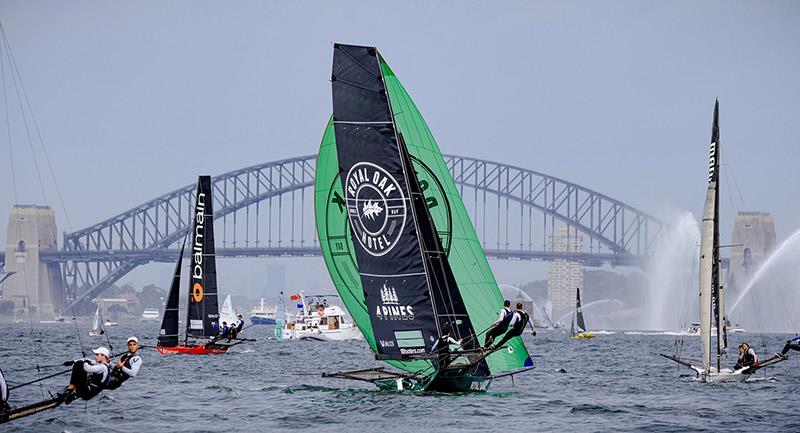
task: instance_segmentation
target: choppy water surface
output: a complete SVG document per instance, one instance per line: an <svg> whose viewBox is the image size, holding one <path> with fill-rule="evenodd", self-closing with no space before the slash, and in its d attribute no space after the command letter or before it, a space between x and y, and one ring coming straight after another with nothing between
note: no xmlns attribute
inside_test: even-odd
<svg viewBox="0 0 800 433"><path fill-rule="evenodd" d="M452 396L378 392L372 385L320 377L321 372L378 366L366 344L362 342L271 341L272 327L250 327L245 333L260 340L218 356L162 356L150 348L143 351L144 365L138 377L116 390L86 403L80 400L0 427L7 432L72 432L95 431L113 432L284 431L497 431L511 428L520 431L679 431L799 431L800 355L769 370L770 381L760 374L755 382L733 384L702 384L682 375L690 371L656 355L657 351L671 353L675 336L663 335L600 335L592 340L571 342L563 332L547 331L525 339L537 369L514 378L496 379L488 393ZM76 357L77 338L73 324L60 325L34 325L33 336L29 325L4 325L0 346L0 365L9 380L19 382L36 377L34 372L11 371L32 364L32 353L43 366ZM40 399L43 392L60 390L68 379L67 375L46 382L47 387L32 386L12 391L11 405ZM157 323L109 328L115 351L122 351L127 335L155 335ZM734 347L745 338L755 345L761 357L766 357L758 335L735 333L730 341ZM767 335L769 354L781 348L787 336ZM107 345L105 338L82 336L84 346ZM699 338L685 337L685 345L692 351L699 350ZM143 344L153 345L154 340L145 337ZM85 335L89 325L81 326Z"/></svg>

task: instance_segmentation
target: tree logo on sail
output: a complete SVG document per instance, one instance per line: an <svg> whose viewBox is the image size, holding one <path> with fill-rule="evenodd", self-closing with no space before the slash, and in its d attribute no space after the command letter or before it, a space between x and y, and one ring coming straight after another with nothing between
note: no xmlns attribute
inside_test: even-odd
<svg viewBox="0 0 800 433"><path fill-rule="evenodd" d="M381 290L381 298L383 304L392 304L397 305L399 302L395 289L392 287L388 287L384 284Z"/></svg>
<svg viewBox="0 0 800 433"><path fill-rule="evenodd" d="M414 314L412 306L408 305L399 305L399 299L394 287L389 287L384 283L380 291L382 305L377 305L375 317L381 320L414 320Z"/></svg>
<svg viewBox="0 0 800 433"><path fill-rule="evenodd" d="M360 245L372 256L382 256L393 248L400 236L405 225L407 209L404 195L397 180L381 167L369 162L361 162L356 164L350 169L345 180L345 199L347 204L348 214L355 237Z"/></svg>

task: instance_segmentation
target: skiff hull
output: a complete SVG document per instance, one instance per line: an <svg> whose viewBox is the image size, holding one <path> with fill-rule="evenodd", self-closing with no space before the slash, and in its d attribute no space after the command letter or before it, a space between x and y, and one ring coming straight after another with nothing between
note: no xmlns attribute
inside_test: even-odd
<svg viewBox="0 0 800 433"><path fill-rule="evenodd" d="M156 346L157 351L162 355L171 354L201 355L223 354L227 352L228 347L215 345L203 344L204 345L190 346L180 346L170 347Z"/></svg>

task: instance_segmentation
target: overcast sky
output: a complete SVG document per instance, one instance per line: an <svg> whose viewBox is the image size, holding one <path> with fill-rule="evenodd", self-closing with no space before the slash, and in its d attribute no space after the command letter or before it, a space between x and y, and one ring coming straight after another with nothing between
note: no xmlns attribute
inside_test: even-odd
<svg viewBox="0 0 800 433"><path fill-rule="evenodd" d="M78 230L192 181L201 173L216 174L262 162L316 152L331 107L329 78L333 41L378 46L420 108L444 152L511 163L571 180L659 216L669 209L702 213L713 99L720 97L724 172L742 191L722 205L724 238L729 238L734 210L772 211L779 241L800 227L800 202L796 197L800 176L797 126L800 110L800 2L438 2L258 1L214 2L4 1L0 3L0 17L12 48L66 204L66 211L57 203L55 187L44 169L46 200L42 197L21 122L12 107L10 116L18 201L26 203L47 203L55 206L60 230ZM4 240L7 216L14 201L10 174L8 138L1 134L0 240Z"/></svg>

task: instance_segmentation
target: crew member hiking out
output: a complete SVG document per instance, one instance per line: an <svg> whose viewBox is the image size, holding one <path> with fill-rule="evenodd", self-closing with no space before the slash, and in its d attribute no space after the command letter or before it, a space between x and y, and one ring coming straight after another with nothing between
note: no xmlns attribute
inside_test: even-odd
<svg viewBox="0 0 800 433"><path fill-rule="evenodd" d="M780 353L775 354L782 358L786 358L787 353L791 350L794 350L800 352L800 336L795 336L795 337L787 341L785 345Z"/></svg>
<svg viewBox="0 0 800 433"><path fill-rule="evenodd" d="M523 309L523 304L519 301L516 305L516 309L508 325L509 329L498 343L490 348L500 348L513 337L520 336L524 330L526 325L531 325L532 335L537 335L530 321L529 316Z"/></svg>
<svg viewBox="0 0 800 433"><path fill-rule="evenodd" d="M514 314L510 307L511 304L509 300L505 300L502 308L499 313L498 320L492 324L485 337L484 347L487 348L491 346L495 338L501 335L507 331L510 322Z"/></svg>
<svg viewBox="0 0 800 433"><path fill-rule="evenodd" d="M70 403L76 398L80 398L84 400L88 400L94 397L102 391L108 380L110 372L109 365L110 351L104 347L99 347L93 351L96 359L94 363L84 359L73 361L70 382L65 390L68 394L66 404Z"/></svg>
<svg viewBox="0 0 800 433"><path fill-rule="evenodd" d="M139 347L137 337L133 336L127 340L128 353L123 354L120 360L111 371L109 379L105 386L106 389L117 389L127 380L136 376L142 365L142 361L141 357L138 353Z"/></svg>
<svg viewBox="0 0 800 433"><path fill-rule="evenodd" d="M758 366L758 359L757 355L755 351L747 342L742 342L739 347L739 355L734 369L737 370L744 368L747 368L742 373L749 374L753 372L753 368Z"/></svg>
<svg viewBox="0 0 800 433"><path fill-rule="evenodd" d="M244 326L244 321L243 317L240 313L237 317L237 320L234 326L231 326L231 338L235 339L242 330Z"/></svg>
<svg viewBox="0 0 800 433"><path fill-rule="evenodd" d="M451 344L461 346L461 340L456 340L452 338L450 329L448 328L443 330L441 335L433 345L430 351L438 356L438 363L437 368L445 367L449 363L450 347Z"/></svg>

